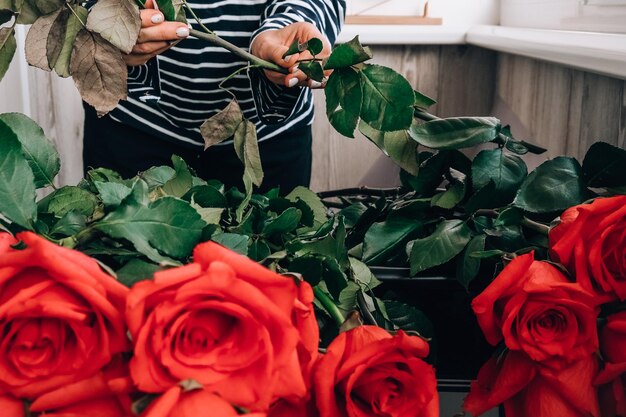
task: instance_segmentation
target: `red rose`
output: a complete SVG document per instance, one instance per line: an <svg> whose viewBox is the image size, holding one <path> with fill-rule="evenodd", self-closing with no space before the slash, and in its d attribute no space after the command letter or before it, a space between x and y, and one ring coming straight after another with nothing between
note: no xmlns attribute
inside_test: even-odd
<svg viewBox="0 0 626 417"><path fill-rule="evenodd" d="M425 341L417 337L407 335L400 330L395 337L377 326L361 326L340 334L329 346L326 353L319 361L314 374L314 387L316 402L321 416L328 417L434 417L440 415L434 368L422 360L428 355L429 347Z"/></svg>
<svg viewBox="0 0 626 417"><path fill-rule="evenodd" d="M14 249L9 245L17 243L5 234L0 234L0 360L0 390L19 398L32 399L44 393L87 378L96 373L109 362L114 354L124 351L128 344L122 313L128 289L103 272L94 260L76 251L60 247L30 232L25 232L17 235L25 247L21 249Z"/></svg>
<svg viewBox="0 0 626 417"><path fill-rule="evenodd" d="M603 411L603 416L618 416L626 417L626 310L612 315L608 316L606 325L600 330L600 348L602 356L605 361L605 366L596 380L596 384L604 386L601 389Z"/></svg>
<svg viewBox="0 0 626 417"><path fill-rule="evenodd" d="M515 351L523 351L532 359L551 366L564 366L576 360L589 357L598 347L596 320L598 311L595 297L583 289L579 284L570 282L558 269L547 263L534 260L532 252L518 257L508 264L489 286L473 300L472 305L480 326L488 342L495 346L503 339L508 348Z"/></svg>
<svg viewBox="0 0 626 417"><path fill-rule="evenodd" d="M184 392L180 386L174 386L152 402L148 408L141 415L141 417L198 417L208 415L212 417L239 417L240 415L233 406L217 395L204 389L198 389ZM246 417L265 417L265 414L259 413L245 414Z"/></svg>
<svg viewBox="0 0 626 417"><path fill-rule="evenodd" d="M210 242L199 245L194 252L194 263L155 274L154 280L140 282L132 288L127 303L127 322L135 345L130 367L132 376L139 389L146 392L163 392L182 381L192 379L232 404L255 410L266 410L274 399L282 397L295 399L307 395L296 349L299 341L298 331L292 322L298 289L293 279L276 274L251 260Z"/></svg>
<svg viewBox="0 0 626 417"><path fill-rule="evenodd" d="M623 301L626 297L626 195L608 198L597 198L590 204L583 204L569 208L561 216L560 223L550 231L549 238L552 258L566 266L576 279L585 289L598 292L607 296L607 300L618 298Z"/></svg>
<svg viewBox="0 0 626 417"><path fill-rule="evenodd" d="M568 367L556 370L552 368L544 367L528 358L523 352L510 351L491 359L480 370L477 381L472 382L470 392L464 401L464 410L474 416L478 416L500 404L504 404L506 417L579 417L598 416L599 412L597 395L593 382L598 370L597 360L592 356L575 362Z"/></svg>

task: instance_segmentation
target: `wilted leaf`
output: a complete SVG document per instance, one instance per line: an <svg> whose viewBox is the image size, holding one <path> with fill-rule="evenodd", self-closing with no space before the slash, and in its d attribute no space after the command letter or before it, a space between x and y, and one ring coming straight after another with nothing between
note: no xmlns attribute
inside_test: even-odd
<svg viewBox="0 0 626 417"><path fill-rule="evenodd" d="M31 231L37 216L37 207L35 203L35 187L33 174L26 159L23 154L20 143L16 135L7 124L0 120L0 166L0 213L13 222Z"/></svg>
<svg viewBox="0 0 626 417"><path fill-rule="evenodd" d="M134 1L130 0L98 0L95 5L90 11L87 21L87 29L100 34L104 39L108 41L126 54L130 53L136 43L141 25L141 21L138 7ZM162 7L162 1L159 1L159 6Z"/></svg>
<svg viewBox="0 0 626 417"><path fill-rule="evenodd" d="M13 28L2 28L0 31L0 81L3 78L11 63L17 47L16 41Z"/></svg>
<svg viewBox="0 0 626 417"><path fill-rule="evenodd" d="M515 206L527 211L539 213L557 212L581 203L588 197L586 189L582 179L582 168L576 159L567 157L559 157L545 162L531 172L521 186L514 201Z"/></svg>
<svg viewBox="0 0 626 417"><path fill-rule="evenodd" d="M47 55L49 66L55 69L58 75L62 77L70 77L70 62L74 44L77 34L84 26L87 19L88 11L84 7L78 6L73 6L74 14L68 9L63 9L52 26L47 41Z"/></svg>
<svg viewBox="0 0 626 417"><path fill-rule="evenodd" d="M324 90L326 97L326 111L328 119L332 126L340 133L345 136L353 138L355 129L357 125L361 108L362 99L361 80L357 72L350 68L335 70L330 76Z"/></svg>
<svg viewBox="0 0 626 417"><path fill-rule="evenodd" d="M372 58L372 54L369 48L361 45L357 36L349 42L336 46L324 64L324 69L334 69L345 68L363 62Z"/></svg>
<svg viewBox="0 0 626 417"><path fill-rule="evenodd" d="M56 11L48 15L38 18L29 29L25 42L25 53L27 62L31 65L49 72L51 69L47 56L48 38L52 27L61 12L61 8Z"/></svg>
<svg viewBox="0 0 626 417"><path fill-rule="evenodd" d="M470 240L471 236L471 231L467 225L461 220L446 220L439 224L433 234L422 239L418 239L413 242L410 254L410 263L411 275L414 275L429 268L443 264L456 256L464 249Z"/></svg>
<svg viewBox="0 0 626 417"><path fill-rule="evenodd" d="M205 150L214 145L224 141L233 136L238 127L243 121L243 114L236 100L232 100L225 108L205 121L201 126L200 129L201 134L205 142Z"/></svg>
<svg viewBox="0 0 626 417"><path fill-rule="evenodd" d="M100 115L105 114L115 108L120 100L126 98L127 78L127 69L122 57L121 52L105 40L98 34L82 29L77 36L72 55L70 69L75 83L83 99L95 108Z"/></svg>
<svg viewBox="0 0 626 417"><path fill-rule="evenodd" d="M19 113L5 113L0 115L0 120L10 127L17 137L21 144L22 151L27 160L34 175L36 188L39 188L52 185L54 177L57 175L60 165L59 155L51 141L46 137L41 127L31 119L24 115Z"/></svg>
<svg viewBox="0 0 626 417"><path fill-rule="evenodd" d="M65 2L64 0L24 0L23 4L32 3L37 9L41 15L46 15L51 13L57 10L62 7Z"/></svg>
<svg viewBox="0 0 626 417"><path fill-rule="evenodd" d="M465 117L463 118L455 118L439 119L420 124L413 124L410 129L411 137L424 146L434 149L442 150L467 148L478 144L490 141L496 138L501 128L500 120L490 117Z"/></svg>
<svg viewBox="0 0 626 417"><path fill-rule="evenodd" d="M250 190L252 184L260 187L263 177L263 173L258 146L255 125L246 119L236 130L234 137L234 145L238 157L243 163L245 167L244 172L244 184L250 184ZM246 185L246 191L248 191L248 185Z"/></svg>
<svg viewBox="0 0 626 417"><path fill-rule="evenodd" d="M407 129L411 126L413 116L414 90L406 79L392 69L377 65L366 65L360 72L363 95L363 100L360 113L361 118L375 129L383 131L395 131Z"/></svg>

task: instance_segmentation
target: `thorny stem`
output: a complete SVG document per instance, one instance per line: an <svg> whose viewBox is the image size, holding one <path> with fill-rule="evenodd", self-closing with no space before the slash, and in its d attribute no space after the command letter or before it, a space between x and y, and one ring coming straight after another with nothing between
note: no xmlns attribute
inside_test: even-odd
<svg viewBox="0 0 626 417"><path fill-rule="evenodd" d="M190 29L190 35L209 42L213 44L224 48L239 57L253 64L254 66L288 75L288 69L271 62L264 60L249 53L229 42L212 33L205 33L194 29Z"/></svg>
<svg viewBox="0 0 626 417"><path fill-rule="evenodd" d="M195 13L192 8L188 5L187 1L183 1L184 6L189 12L196 21L201 28L207 33L210 34L214 34L214 32L212 31L203 24L199 18Z"/></svg>
<svg viewBox="0 0 626 417"><path fill-rule="evenodd" d="M314 289L314 294L316 299L318 300L333 319L336 322L337 326L341 326L344 323L345 319L342 313L336 305L325 292L317 286Z"/></svg>
<svg viewBox="0 0 626 417"><path fill-rule="evenodd" d="M547 150L537 145L532 144L522 140L513 139L501 133L499 133L497 137L492 141L500 145L505 145L507 141L512 140L521 144L527 148L529 152L536 154L543 154ZM437 116L427 112L424 110L420 109L415 111L415 116L420 119L424 121L429 121L438 120L442 119Z"/></svg>

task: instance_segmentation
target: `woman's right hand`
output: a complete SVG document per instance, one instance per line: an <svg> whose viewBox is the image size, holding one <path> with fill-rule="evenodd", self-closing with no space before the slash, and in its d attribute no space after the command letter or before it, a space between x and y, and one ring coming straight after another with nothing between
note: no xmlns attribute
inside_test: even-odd
<svg viewBox="0 0 626 417"><path fill-rule="evenodd" d="M162 13L154 7L153 0L147 0L144 8L140 10L141 26L137 42L130 53L124 56L124 60L128 66L136 66L144 64L152 58L170 48L176 42L189 36L189 28L185 23L177 22L166 22Z"/></svg>

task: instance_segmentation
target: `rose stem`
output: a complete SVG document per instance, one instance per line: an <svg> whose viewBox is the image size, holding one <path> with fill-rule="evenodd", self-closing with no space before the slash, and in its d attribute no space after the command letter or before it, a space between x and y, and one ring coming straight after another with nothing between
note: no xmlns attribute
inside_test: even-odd
<svg viewBox="0 0 626 417"><path fill-rule="evenodd" d="M334 320L338 327L342 325L345 320L344 316L336 305L324 291L317 286L314 286L314 292L315 298L321 303L324 308Z"/></svg>

